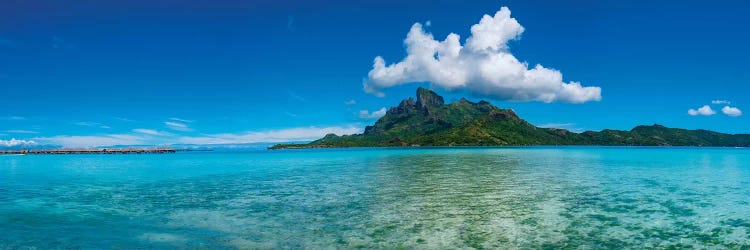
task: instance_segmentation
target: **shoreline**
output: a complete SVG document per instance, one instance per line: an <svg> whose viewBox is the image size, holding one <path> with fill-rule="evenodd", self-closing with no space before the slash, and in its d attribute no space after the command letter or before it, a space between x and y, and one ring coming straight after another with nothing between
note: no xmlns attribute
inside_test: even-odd
<svg viewBox="0 0 750 250"><path fill-rule="evenodd" d="M54 149L32 150L0 150L0 155L25 155L32 154L36 155L45 154L64 155L75 154L162 154L175 153L179 150L168 148L105 148L103 149Z"/></svg>
<svg viewBox="0 0 750 250"><path fill-rule="evenodd" d="M309 147L302 145L289 146L283 145L275 145L266 149L270 151L281 150L300 150L323 149L369 149L373 148L388 149L431 149L454 148L537 148L566 148L570 147L591 148L683 148L695 148L712 149L710 148L725 149L729 148L738 149L749 149L750 147L734 146L712 146L690 145L574 145L551 145L539 144L537 145L423 145L401 146L340 146L318 145L309 146Z"/></svg>

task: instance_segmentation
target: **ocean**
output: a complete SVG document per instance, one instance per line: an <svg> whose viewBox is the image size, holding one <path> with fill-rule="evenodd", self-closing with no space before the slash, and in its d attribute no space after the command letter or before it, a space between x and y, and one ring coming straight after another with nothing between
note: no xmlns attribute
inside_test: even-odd
<svg viewBox="0 0 750 250"><path fill-rule="evenodd" d="M179 249L339 249L362 248L371 249L416 248L420 249L615 248L750 248L750 149L738 148L616 147L501 147L497 148L376 148L326 149L232 152L192 152L158 155L50 155L0 156L0 249L47 248L80 249L132 249L136 248Z"/></svg>

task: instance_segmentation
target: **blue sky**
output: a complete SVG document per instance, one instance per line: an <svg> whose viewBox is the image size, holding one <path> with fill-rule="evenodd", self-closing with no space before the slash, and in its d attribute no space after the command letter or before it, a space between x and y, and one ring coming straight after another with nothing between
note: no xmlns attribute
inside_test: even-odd
<svg viewBox="0 0 750 250"><path fill-rule="evenodd" d="M736 112L749 108L750 78L746 60L750 55L750 17L745 12L750 6L742 1L578 1L441 1L430 1L244 1L94 1L74 3L63 1L19 1L5 4L0 10L0 108L0 147L12 138L69 146L97 146L115 144L230 143L270 141L309 140L328 132L353 133L374 122L381 111L412 95L418 86L430 87L451 101L466 95L474 100L485 99L502 108L512 108L533 124L562 127L574 130L629 129L637 125L657 123L672 127L707 129L731 133L750 133L749 118ZM493 16L506 5L523 30L518 36L508 37L507 48L492 52L510 55L532 68L537 64L562 73L562 84L579 81L582 87L599 87L600 95L573 104L570 98L543 99L536 89L524 89L532 97L520 98L503 80L491 81L471 74L461 87L446 89L452 82L421 72L412 72L400 81L369 77L376 56L382 57L387 65L400 62L409 54L404 41L415 23L421 23L424 34L432 34L438 43L454 32L465 49L473 27L486 14ZM383 97L364 91L363 83L374 84ZM467 70L486 65L469 56ZM732 102L712 104L715 99Z"/></svg>

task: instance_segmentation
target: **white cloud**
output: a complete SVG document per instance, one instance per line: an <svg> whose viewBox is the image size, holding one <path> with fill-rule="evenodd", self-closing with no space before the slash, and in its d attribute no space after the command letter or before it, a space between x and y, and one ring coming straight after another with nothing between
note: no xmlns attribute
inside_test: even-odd
<svg viewBox="0 0 750 250"><path fill-rule="evenodd" d="M193 120L181 119L182 118L171 117L173 118L169 118L169 120L185 123L190 123L194 122Z"/></svg>
<svg viewBox="0 0 750 250"><path fill-rule="evenodd" d="M190 127L183 123L173 122L164 122L164 124L168 127L173 130L182 131L194 131Z"/></svg>
<svg viewBox="0 0 750 250"><path fill-rule="evenodd" d="M374 65L363 84L366 92L383 96L383 89L403 84L418 82L429 82L448 90L465 90L477 95L503 100L582 103L589 101L600 101L602 90L598 87L584 87L578 82L563 82L561 72L537 64L530 68L528 64L520 61L509 52L508 41L519 38L525 29L511 15L510 9L503 7L494 16L484 15L480 22L471 27L471 35L462 47L459 36L451 32L443 42L435 40L432 34L426 33L421 24L417 23L413 25L405 40L408 55L400 62L386 66L384 59L379 56L374 59Z"/></svg>
<svg viewBox="0 0 750 250"><path fill-rule="evenodd" d="M171 136L172 134L168 132L162 131L152 130L154 129L137 128L139 129L134 129L132 130L133 132L142 134L158 136Z"/></svg>
<svg viewBox="0 0 750 250"><path fill-rule="evenodd" d="M712 100L712 102L710 103L715 104L727 104L727 105L731 104L731 102L727 100Z"/></svg>
<svg viewBox="0 0 750 250"><path fill-rule="evenodd" d="M127 118L118 117L115 117L114 119L125 122L133 122L135 121Z"/></svg>
<svg viewBox="0 0 750 250"><path fill-rule="evenodd" d="M33 141L29 140L18 140L14 138L10 139L12 140L0 140L0 146L5 147L11 147L27 145L36 145L37 143Z"/></svg>
<svg viewBox="0 0 750 250"><path fill-rule="evenodd" d="M177 138L175 143L182 144L233 144L246 143L269 142L280 142L303 141L315 140L321 138L327 134L332 133L339 135L355 134L362 132L359 128L351 126L346 127L336 126L331 127L304 127L274 130L256 131L250 131L242 133L230 133L207 135L196 137L183 137Z"/></svg>
<svg viewBox="0 0 750 250"><path fill-rule="evenodd" d="M273 130L250 131L239 133L208 134L199 136L176 136L170 133L151 129L134 129L132 134L121 134L87 135L82 136L72 135L62 135L50 137L43 137L33 138L34 141L46 144L57 145L67 148L79 148L102 147L121 145L159 145L182 144L235 144L268 142L272 143L300 141L309 141L321 138L330 132L339 135L354 134L362 132L359 128L354 126L342 126L320 127L310 126L312 127L303 127Z"/></svg>
<svg viewBox="0 0 750 250"><path fill-rule="evenodd" d="M23 134L36 134L39 132L27 130L6 130L2 132L8 133Z"/></svg>
<svg viewBox="0 0 750 250"><path fill-rule="evenodd" d="M356 101L354 100L347 100L349 101L345 101L344 104L347 105L355 105L356 103Z"/></svg>
<svg viewBox="0 0 750 250"><path fill-rule="evenodd" d="M87 122L77 122L73 123L74 125L83 126L92 126L97 125L97 123Z"/></svg>
<svg viewBox="0 0 750 250"><path fill-rule="evenodd" d="M692 116L702 115L704 116L708 116L716 114L716 113L710 106L706 105L705 105L697 109L690 109L688 110L688 114Z"/></svg>
<svg viewBox="0 0 750 250"><path fill-rule="evenodd" d="M742 111L739 109L735 107L726 106L721 109L721 111L726 115L735 117L743 115L742 114Z"/></svg>
<svg viewBox="0 0 750 250"><path fill-rule="evenodd" d="M387 110L386 109L385 107L384 107L380 109L371 113L367 110L362 110L358 113L360 118L365 119L377 119L385 115Z"/></svg>
<svg viewBox="0 0 750 250"><path fill-rule="evenodd" d="M63 135L51 137L46 137L34 138L34 140L40 141L49 144L59 145L68 148L81 148L96 147L120 145L139 145L147 143L147 139L141 136L126 134L113 134L109 135L85 136L73 136Z"/></svg>
<svg viewBox="0 0 750 250"><path fill-rule="evenodd" d="M90 122L75 122L74 125L92 127L97 127L106 129L110 129L111 127L106 125L100 124L102 123Z"/></svg>

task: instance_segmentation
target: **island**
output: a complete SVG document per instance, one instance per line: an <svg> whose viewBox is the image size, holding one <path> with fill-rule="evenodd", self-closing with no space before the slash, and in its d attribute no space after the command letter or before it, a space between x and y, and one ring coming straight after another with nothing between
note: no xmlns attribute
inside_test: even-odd
<svg viewBox="0 0 750 250"><path fill-rule="evenodd" d="M329 134L320 139L304 144L277 144L268 149L332 148L337 147L392 147L415 146L512 146L535 145L588 145L611 146L703 146L726 147L750 147L750 134L728 134L705 130L691 130L666 127L658 124L637 126L629 131L607 129L600 131L587 131L579 133L559 128L544 128L538 127L522 119L511 109L501 109L486 101L472 102L464 98L446 105L442 96L421 86L417 91L415 100L411 97L400 102L398 106L392 107L373 126L367 126L362 134L342 135Z"/></svg>

